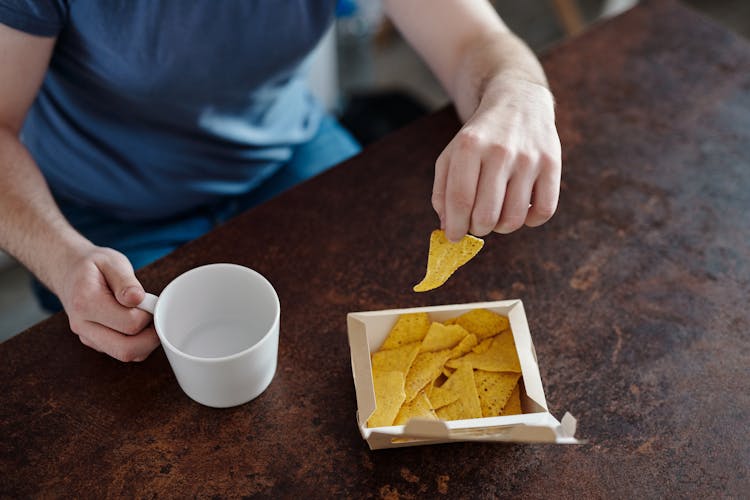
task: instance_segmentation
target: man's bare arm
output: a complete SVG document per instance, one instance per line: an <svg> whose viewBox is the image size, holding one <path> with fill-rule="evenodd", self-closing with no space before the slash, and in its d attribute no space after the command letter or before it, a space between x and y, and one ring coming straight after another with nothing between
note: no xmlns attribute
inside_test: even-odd
<svg viewBox="0 0 750 500"><path fill-rule="evenodd" d="M0 246L20 261L59 297L69 317L71 328L84 344L126 361L143 359L159 344L153 328L148 328L149 318L145 312L133 308L143 297L144 292L134 275L132 267L123 255L111 249L96 247L73 228L61 213L38 166L20 140L19 135L25 117L42 83L55 43L54 39L29 35L0 24L0 215Z"/></svg>

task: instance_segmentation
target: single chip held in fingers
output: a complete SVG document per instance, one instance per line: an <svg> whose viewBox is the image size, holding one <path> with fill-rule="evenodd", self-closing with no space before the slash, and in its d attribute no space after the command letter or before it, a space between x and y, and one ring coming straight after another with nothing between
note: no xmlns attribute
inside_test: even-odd
<svg viewBox="0 0 750 500"><path fill-rule="evenodd" d="M466 263L480 251L484 244L483 240L467 234L458 242L454 243L450 241L442 230L436 230L431 233L426 275L421 282L414 286L413 290L417 292L429 291L438 287L445 283L456 270Z"/></svg>

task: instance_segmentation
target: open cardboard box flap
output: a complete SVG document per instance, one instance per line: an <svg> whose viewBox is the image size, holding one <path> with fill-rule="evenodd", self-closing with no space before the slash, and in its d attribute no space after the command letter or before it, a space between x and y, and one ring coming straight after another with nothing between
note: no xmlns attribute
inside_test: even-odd
<svg viewBox="0 0 750 500"><path fill-rule="evenodd" d="M520 300L501 301L364 312L349 313L347 319L352 368L358 408L357 417L361 434L372 449L458 441L477 441L572 444L580 442L575 438L576 420L567 412L561 422L549 413L538 367L537 360L523 306ZM433 321L444 321L474 309L484 308L508 317L520 360L524 392L522 396L523 414L518 415L447 421L412 419L405 425L371 428L366 424L376 407L371 364L371 353L377 351L401 313L427 312Z"/></svg>

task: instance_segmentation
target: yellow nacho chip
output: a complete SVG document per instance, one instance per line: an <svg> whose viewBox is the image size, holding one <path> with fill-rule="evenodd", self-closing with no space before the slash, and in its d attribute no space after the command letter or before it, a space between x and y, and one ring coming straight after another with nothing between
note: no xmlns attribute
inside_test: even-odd
<svg viewBox="0 0 750 500"><path fill-rule="evenodd" d="M520 396L520 384L516 384L516 385L508 401L503 408L500 415L504 416L509 415L515 415L522 414L522 410Z"/></svg>
<svg viewBox="0 0 750 500"><path fill-rule="evenodd" d="M458 369L445 383L442 387L436 387L432 390L430 401L436 409L436 413L442 420L456 420L482 417L481 407L471 367L465 365Z"/></svg>
<svg viewBox="0 0 750 500"><path fill-rule="evenodd" d="M498 372L510 372L521 373L521 368L512 334L510 330L506 331L492 338L488 349L482 353L471 352L459 358L449 360L446 364L449 368L457 368L465 364L477 369Z"/></svg>
<svg viewBox="0 0 750 500"><path fill-rule="evenodd" d="M493 372L481 370L474 370L474 377L479 398L483 417L499 416L510 397L520 378L520 374L507 372Z"/></svg>
<svg viewBox="0 0 750 500"><path fill-rule="evenodd" d="M470 378L472 374L471 368L467 365L458 369L440 386L434 386L428 395L434 409L438 409L451 403L460 398L461 392L465 390L469 382L474 383L473 378Z"/></svg>
<svg viewBox="0 0 750 500"><path fill-rule="evenodd" d="M416 417L431 419L454 420L516 414L522 413L520 401L520 364L512 333L506 326L508 319L487 310L482 312L473 311L443 322L431 322L427 313L413 313L400 316L380 350L371 355L376 408L366 424L370 427L401 425Z"/></svg>
<svg viewBox="0 0 750 500"><path fill-rule="evenodd" d="M473 348L473 352L480 354L486 352L489 348L493 341L493 338L487 338L481 342Z"/></svg>
<svg viewBox="0 0 750 500"><path fill-rule="evenodd" d="M442 373L442 369L450 353L449 349L433 352L423 352L418 354L406 375L405 386L406 402L410 401L423 389L437 378Z"/></svg>
<svg viewBox="0 0 750 500"><path fill-rule="evenodd" d="M470 333L475 334L480 342L485 339L496 335L510 327L508 318L487 309L477 309L465 313L454 319L455 323L460 325Z"/></svg>
<svg viewBox="0 0 750 500"><path fill-rule="evenodd" d="M431 233L426 275L421 282L414 286L413 290L417 292L429 291L442 285L460 267L466 263L478 253L484 244L483 240L467 234L457 243L450 242L442 230L436 230Z"/></svg>
<svg viewBox="0 0 750 500"><path fill-rule="evenodd" d="M467 353L474 348L477 344L477 340L476 336L472 334L468 334L460 341L458 345L454 346L451 350L449 357L449 359L456 358L462 356Z"/></svg>
<svg viewBox="0 0 750 500"><path fill-rule="evenodd" d="M419 341L393 349L377 351L372 356L372 368L373 372L379 372L396 371L400 372L405 376L417 355L420 345Z"/></svg>
<svg viewBox="0 0 750 500"><path fill-rule="evenodd" d="M412 418L420 418L434 420L438 419L424 390L419 392L415 398L410 402L403 404L392 425L403 425Z"/></svg>
<svg viewBox="0 0 750 500"><path fill-rule="evenodd" d="M438 322L433 322L423 340L420 348L420 352L439 351L452 348L461 342L469 333L464 328L458 325L446 326Z"/></svg>
<svg viewBox="0 0 750 500"><path fill-rule="evenodd" d="M380 348L381 350L386 349L393 349L403 345L421 341L425 336L430 326L431 322L427 313L424 312L420 313L410 313L402 314L398 319Z"/></svg>
<svg viewBox="0 0 750 500"><path fill-rule="evenodd" d="M403 402L405 397L404 388L404 377L403 373L397 371L373 372L373 380L376 404L376 409L370 417L367 423L369 427L391 426L396 417Z"/></svg>

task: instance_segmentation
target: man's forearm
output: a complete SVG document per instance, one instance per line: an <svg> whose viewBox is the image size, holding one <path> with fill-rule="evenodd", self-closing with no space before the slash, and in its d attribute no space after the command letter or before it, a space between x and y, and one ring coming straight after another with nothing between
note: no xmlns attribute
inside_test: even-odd
<svg viewBox="0 0 750 500"><path fill-rule="evenodd" d="M42 175L31 156L19 140L14 131L0 127L0 194L0 215L0 247L12 255L17 259L49 287L54 287L58 274L64 270L66 260L76 252L91 244L73 229L60 212L53 199Z"/></svg>
<svg viewBox="0 0 750 500"><path fill-rule="evenodd" d="M510 31L506 31L475 39L464 47L452 81L448 89L461 118L465 121L475 112L483 97L489 92L502 92L503 85L512 85L516 83L530 83L548 88L547 79L540 63L528 46Z"/></svg>

